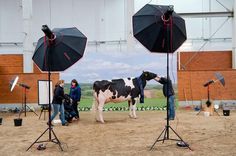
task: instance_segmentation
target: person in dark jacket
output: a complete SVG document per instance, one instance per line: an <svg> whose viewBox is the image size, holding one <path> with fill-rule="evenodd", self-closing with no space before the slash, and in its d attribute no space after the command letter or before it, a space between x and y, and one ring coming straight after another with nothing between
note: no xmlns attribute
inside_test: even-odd
<svg viewBox="0 0 236 156"><path fill-rule="evenodd" d="M51 121L55 118L58 113L59 111L60 113L60 115L59 115L61 122L63 126L68 126L68 122L65 120L64 107L63 101L65 97L64 96L64 80L59 80L56 84L55 86L53 99L52 103L53 107L53 113L50 118L51 120Z"/></svg>
<svg viewBox="0 0 236 156"><path fill-rule="evenodd" d="M175 116L175 95L173 87L171 80L166 78L167 77L160 77L158 76L154 79L158 82L163 85L163 95L168 98L169 104L169 115L168 113L169 120L174 120ZM167 85L168 83L168 87Z"/></svg>
<svg viewBox="0 0 236 156"><path fill-rule="evenodd" d="M65 99L63 104L64 104L65 113L65 117L66 121L69 121L67 122L71 123L73 118L76 117L76 114L74 109L72 105L72 100L68 94L65 94Z"/></svg>
<svg viewBox="0 0 236 156"><path fill-rule="evenodd" d="M73 101L72 100L72 105L76 113L76 117L74 118L79 119L78 103L80 102L81 94L81 89L77 81L78 80L73 79L71 82L70 92L69 94L71 98Z"/></svg>

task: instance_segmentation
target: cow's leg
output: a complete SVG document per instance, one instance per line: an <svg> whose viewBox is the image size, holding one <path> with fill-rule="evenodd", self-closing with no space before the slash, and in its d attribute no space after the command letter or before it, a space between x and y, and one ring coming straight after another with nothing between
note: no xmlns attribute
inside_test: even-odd
<svg viewBox="0 0 236 156"><path fill-rule="evenodd" d="M94 93L93 97L94 96L92 108L92 110L95 115L95 120L98 121L99 121L98 114L98 109L99 101L97 96L95 92Z"/></svg>
<svg viewBox="0 0 236 156"><path fill-rule="evenodd" d="M137 119L135 118L137 118L136 111L136 102L137 104L136 100L132 100L132 104L133 108L132 112L133 114L133 118Z"/></svg>
<svg viewBox="0 0 236 156"><path fill-rule="evenodd" d="M132 109L133 109L133 105L132 105L130 100L128 100L129 113L129 117L132 118L133 118Z"/></svg>
<svg viewBox="0 0 236 156"><path fill-rule="evenodd" d="M98 121L99 121L98 112L99 101L96 99L95 104L95 120Z"/></svg>
<svg viewBox="0 0 236 156"><path fill-rule="evenodd" d="M102 104L100 103L98 107L98 111L99 121L102 123L104 123L103 117L102 113L104 104Z"/></svg>
<svg viewBox="0 0 236 156"><path fill-rule="evenodd" d="M98 107L99 121L102 123L104 123L103 116L102 111L103 113L103 110L104 102L100 102Z"/></svg>

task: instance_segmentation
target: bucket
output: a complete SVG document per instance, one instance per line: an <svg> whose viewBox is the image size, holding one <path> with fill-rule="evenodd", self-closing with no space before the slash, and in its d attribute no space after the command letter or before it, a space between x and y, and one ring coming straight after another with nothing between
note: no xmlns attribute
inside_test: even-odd
<svg viewBox="0 0 236 156"><path fill-rule="evenodd" d="M215 110L216 109L219 109L219 105L214 105Z"/></svg>
<svg viewBox="0 0 236 156"><path fill-rule="evenodd" d="M225 116L229 116L230 114L230 110L223 110L223 115Z"/></svg>
<svg viewBox="0 0 236 156"><path fill-rule="evenodd" d="M204 116L207 117L211 116L210 115L210 112L204 112Z"/></svg>
<svg viewBox="0 0 236 156"><path fill-rule="evenodd" d="M2 125L2 118L0 118L0 125Z"/></svg>
<svg viewBox="0 0 236 156"><path fill-rule="evenodd" d="M17 126L22 126L22 119L20 118L16 118L18 119L14 119L14 125Z"/></svg>

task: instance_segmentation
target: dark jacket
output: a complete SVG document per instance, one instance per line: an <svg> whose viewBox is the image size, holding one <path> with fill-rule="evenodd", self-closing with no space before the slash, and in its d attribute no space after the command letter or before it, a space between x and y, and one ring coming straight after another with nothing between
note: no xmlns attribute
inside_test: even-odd
<svg viewBox="0 0 236 156"><path fill-rule="evenodd" d="M63 87L59 86L56 86L54 90L54 94L52 103L55 104L62 104L62 100L64 99L64 91Z"/></svg>
<svg viewBox="0 0 236 156"><path fill-rule="evenodd" d="M81 89L79 85L73 88L72 86L70 89L70 94L69 94L72 99L72 100L78 102L76 101L80 101L81 95Z"/></svg>
<svg viewBox="0 0 236 156"><path fill-rule="evenodd" d="M161 77L159 81L158 82L162 84L163 84L163 93L166 98L167 96L167 89L168 91L168 95L171 96L175 94L174 91L171 80L169 78L169 81L166 79L168 78ZM168 84L168 90L167 87L167 80L169 83Z"/></svg>

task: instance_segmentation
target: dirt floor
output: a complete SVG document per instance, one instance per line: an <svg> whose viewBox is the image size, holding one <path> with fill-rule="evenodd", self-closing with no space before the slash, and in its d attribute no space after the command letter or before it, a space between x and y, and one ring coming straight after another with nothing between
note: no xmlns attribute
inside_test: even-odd
<svg viewBox="0 0 236 156"><path fill-rule="evenodd" d="M1 113L0 115L3 119L3 123L0 127L0 155L5 156L21 155L28 156L37 155L44 156L48 155L79 156L138 156L158 156L189 156L193 155L200 156L219 156L217 155L231 156L236 155L236 111L231 111L229 116L222 116L222 111L220 111L221 116L215 116L205 117L201 112L199 116L193 110L178 110L176 120L170 122L171 127L189 144L193 151L190 150L176 145L176 141L166 139L164 143L159 142L155 145L153 150L149 152L150 146L154 143L156 138L160 135L166 124L165 116L166 112L164 111L153 111L137 112L138 119L130 119L128 116L128 112L104 112L105 124L95 123L92 112L81 112L81 117L80 121L75 121L67 127L56 123L53 129L62 144L64 151L60 151L59 146L53 143L46 143L46 149L41 151L37 150L37 145L36 143L27 153L26 150L47 127L46 122L43 118L39 120L37 116L31 112L27 113L27 116L22 115L23 121L23 125L19 127L15 127L12 120L18 115L10 113ZM176 138L176 135L170 131L170 138L172 139ZM45 140L49 138L47 132L41 140Z"/></svg>

